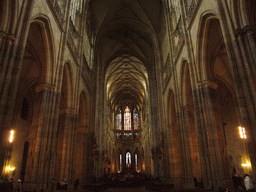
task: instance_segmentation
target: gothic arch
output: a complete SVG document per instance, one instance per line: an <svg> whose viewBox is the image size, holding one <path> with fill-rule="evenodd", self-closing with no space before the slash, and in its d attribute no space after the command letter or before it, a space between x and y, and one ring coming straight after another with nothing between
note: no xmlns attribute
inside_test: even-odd
<svg viewBox="0 0 256 192"><path fill-rule="evenodd" d="M117 161L116 162L116 166L117 168L116 169L118 173L122 172L123 167L123 163L122 163L124 159L124 157L121 149L119 147L116 151L116 157ZM121 158L120 160L120 156L121 154Z"/></svg>
<svg viewBox="0 0 256 192"><path fill-rule="evenodd" d="M84 89L80 94L79 105L79 127L83 127L88 126L89 120L89 112L90 106L89 108L88 96L87 98L86 94Z"/></svg>
<svg viewBox="0 0 256 192"><path fill-rule="evenodd" d="M206 27L210 22L212 19L216 19L217 18L215 14L207 12L205 12L200 18L199 27L199 31L197 39L198 45L197 43L198 51L198 56L197 58L198 62L197 62L199 66L197 71L198 75L199 81L204 81L210 79L208 70L205 63L207 62L206 53L207 48L208 44L206 43L208 32L209 34L209 28Z"/></svg>
<svg viewBox="0 0 256 192"><path fill-rule="evenodd" d="M191 92L192 94L192 88L190 74L188 62L185 60L183 60L181 68L182 68L181 75L181 90L182 100L183 106L186 106L193 105L193 97L190 96L193 96L189 93Z"/></svg>
<svg viewBox="0 0 256 192"><path fill-rule="evenodd" d="M66 62L63 67L63 70L59 70L62 71L62 82L61 93L63 101L66 101L62 103L64 104L64 106L61 106L60 104L61 109L71 109L72 104L73 92L73 85L72 74L70 62Z"/></svg>
<svg viewBox="0 0 256 192"><path fill-rule="evenodd" d="M249 159L246 151L244 147L238 147L243 145L241 139L239 139L239 132L238 128L240 123L240 117L238 109L238 103L236 98L234 81L232 75L229 61L221 27L219 21L216 17L209 17L205 19L208 21L204 23L203 30L208 32L203 35L202 46L205 49L201 56L201 57L205 58L201 64L206 74L202 79L208 83L210 96L213 108L211 109L213 113L216 126L215 129L218 137L219 147L221 151L221 160L223 167L224 177L229 178L233 170L236 170L240 174L244 174L243 170L240 165ZM237 158L239 153L243 158ZM234 151L234 144L236 149Z"/></svg>
<svg viewBox="0 0 256 192"><path fill-rule="evenodd" d="M32 23L35 22L36 22L41 25L40 26L42 30L42 36L44 40L44 46L47 47L44 51L45 51L45 55L46 59L45 60L46 64L42 69L43 72L42 77L42 82L46 83L53 84L54 78L55 65L54 67L55 59L55 52L54 45L55 45L53 36L54 37L51 25L50 23L52 22L50 20L46 15L38 14L34 17L33 16Z"/></svg>
<svg viewBox="0 0 256 192"><path fill-rule="evenodd" d="M132 163L134 166L135 171L140 172L141 170L141 153L139 149L138 148L137 146L134 151L134 154L132 156L134 160L131 161L135 163ZM137 163L137 169L136 171L136 164ZM135 157L136 154L137 156L137 157ZM137 161L137 162L136 162L136 159L137 158Z"/></svg>
<svg viewBox="0 0 256 192"><path fill-rule="evenodd" d="M48 37L51 36L46 29L47 23L37 20L35 20L30 24L23 58L19 77L18 86L14 108L14 122L17 133L17 146L15 146L15 154L17 154L24 158L24 160L20 159L15 159L16 162L22 162L22 166L17 169L17 171L23 181L28 179L34 167L30 166L33 159L33 155L29 156L21 154L26 147L26 154L30 153L33 154L33 144L31 135L36 134L36 132L42 128L46 123L44 122L46 110L49 103L48 96L49 91L53 89L48 85L50 84L46 80L45 76L52 76L46 72L47 66L53 64L48 61L49 54L47 50L51 50ZM45 97L41 96L45 94Z"/></svg>

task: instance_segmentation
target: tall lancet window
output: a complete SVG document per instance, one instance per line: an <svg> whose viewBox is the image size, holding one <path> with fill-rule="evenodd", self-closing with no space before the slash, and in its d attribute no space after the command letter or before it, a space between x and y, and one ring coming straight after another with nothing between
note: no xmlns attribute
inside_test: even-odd
<svg viewBox="0 0 256 192"><path fill-rule="evenodd" d="M118 110L116 117L116 129L118 130L122 130L122 114L121 110Z"/></svg>
<svg viewBox="0 0 256 192"><path fill-rule="evenodd" d="M131 116L130 109L127 107L129 106L127 106L124 113L124 130L131 130Z"/></svg>
<svg viewBox="0 0 256 192"><path fill-rule="evenodd" d="M139 155L135 154L135 170L138 171L138 156Z"/></svg>
<svg viewBox="0 0 256 192"><path fill-rule="evenodd" d="M176 23L178 23L178 21L180 17L180 12L179 1L181 0L170 0L171 7L175 14Z"/></svg>
<svg viewBox="0 0 256 192"><path fill-rule="evenodd" d="M76 18L77 14L81 12L81 9L82 5L81 7L82 1L80 0L71 0L70 16L74 26L76 23Z"/></svg>
<svg viewBox="0 0 256 192"><path fill-rule="evenodd" d="M120 172L122 172L122 156L121 153L119 159L120 157L119 161L120 160L119 164L120 168Z"/></svg>
<svg viewBox="0 0 256 192"><path fill-rule="evenodd" d="M139 116L137 111L135 108L133 111L133 116L134 130L136 130L140 128L139 120Z"/></svg>
<svg viewBox="0 0 256 192"><path fill-rule="evenodd" d="M126 167L131 167L131 154L132 153L128 152L126 154Z"/></svg>

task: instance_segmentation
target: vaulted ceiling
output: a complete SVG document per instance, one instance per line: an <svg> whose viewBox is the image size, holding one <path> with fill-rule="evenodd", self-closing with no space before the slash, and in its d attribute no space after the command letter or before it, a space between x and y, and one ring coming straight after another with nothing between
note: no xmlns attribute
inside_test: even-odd
<svg viewBox="0 0 256 192"><path fill-rule="evenodd" d="M150 2L147 0L93 0L89 2L91 17L91 24L93 27L93 41L96 46L96 50L95 50L100 58L100 66L104 69L105 83L108 98L113 108L127 100L133 103L139 108L141 108L147 98L147 94L149 83L148 77L151 69L154 69L155 59L155 50L159 48L158 45L162 30L163 14L162 2L159 0L151 0Z"/></svg>

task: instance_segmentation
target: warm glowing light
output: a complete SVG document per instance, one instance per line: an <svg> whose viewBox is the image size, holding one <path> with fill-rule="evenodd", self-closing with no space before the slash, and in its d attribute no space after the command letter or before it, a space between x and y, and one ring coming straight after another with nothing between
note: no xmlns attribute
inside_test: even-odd
<svg viewBox="0 0 256 192"><path fill-rule="evenodd" d="M245 128L240 126L239 125L239 129L240 137L243 139L247 139L246 132L245 133Z"/></svg>
<svg viewBox="0 0 256 192"><path fill-rule="evenodd" d="M14 131L12 130L10 131L10 135L9 142L12 143L13 141Z"/></svg>
<svg viewBox="0 0 256 192"><path fill-rule="evenodd" d="M246 164L241 164L243 168L244 167L250 167L250 164L248 163Z"/></svg>
<svg viewBox="0 0 256 192"><path fill-rule="evenodd" d="M7 166L6 169L7 171L11 171L15 170L15 167L13 167Z"/></svg>

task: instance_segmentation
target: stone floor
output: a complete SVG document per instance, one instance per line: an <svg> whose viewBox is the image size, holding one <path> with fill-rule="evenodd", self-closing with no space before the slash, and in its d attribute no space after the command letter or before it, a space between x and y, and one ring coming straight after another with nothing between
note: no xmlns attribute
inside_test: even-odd
<svg viewBox="0 0 256 192"><path fill-rule="evenodd" d="M147 190L143 187L139 187L141 188L110 188L105 191L107 192L152 192L148 190Z"/></svg>

